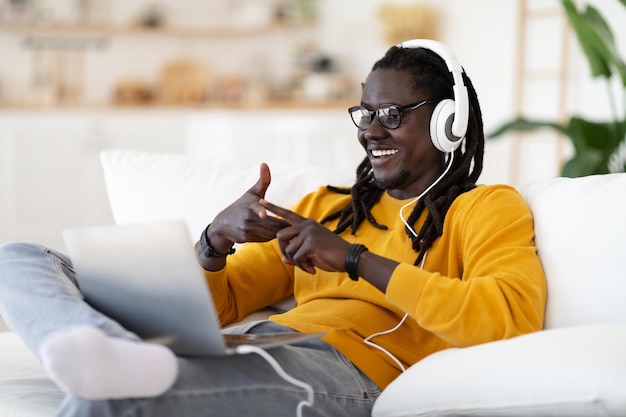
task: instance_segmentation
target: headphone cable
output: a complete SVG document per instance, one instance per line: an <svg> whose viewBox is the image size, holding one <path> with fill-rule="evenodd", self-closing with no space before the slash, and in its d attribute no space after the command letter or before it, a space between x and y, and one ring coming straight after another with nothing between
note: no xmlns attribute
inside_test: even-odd
<svg viewBox="0 0 626 417"><path fill-rule="evenodd" d="M417 201L421 198L443 179L443 178L451 169L454 158L454 152L449 152L450 157L448 163L446 167L440 176L429 186L421 193L415 198L408 203L402 206L399 211L399 215L402 221L408 230L412 233L414 237L417 237L417 234L414 229L410 226L406 220L403 215L403 211L409 206Z"/></svg>

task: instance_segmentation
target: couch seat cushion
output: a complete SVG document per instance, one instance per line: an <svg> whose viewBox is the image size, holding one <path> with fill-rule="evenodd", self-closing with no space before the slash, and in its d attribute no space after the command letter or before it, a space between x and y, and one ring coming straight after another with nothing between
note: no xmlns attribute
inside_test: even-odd
<svg viewBox="0 0 626 417"><path fill-rule="evenodd" d="M0 384L0 417L51 417L55 415L58 407L62 401L64 395L46 375L35 357L12 332L0 333Z"/></svg>

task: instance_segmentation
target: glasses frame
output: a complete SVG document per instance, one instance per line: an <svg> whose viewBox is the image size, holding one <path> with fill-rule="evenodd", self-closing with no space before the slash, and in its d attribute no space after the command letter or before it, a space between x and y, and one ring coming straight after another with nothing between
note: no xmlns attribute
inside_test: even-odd
<svg viewBox="0 0 626 417"><path fill-rule="evenodd" d="M436 99L428 99L419 102L405 105L402 106L390 103L381 104L376 110L371 110L362 105L351 106L348 110L353 124L360 130L367 130L371 125L374 119L374 115L378 118L381 125L388 129L393 130L401 126L403 112L409 110L413 110L430 103L437 101ZM386 124L380 117L380 113L382 108L394 108L398 110L399 114L399 121L397 126L393 127ZM358 125L353 115L357 110L362 110L364 109L369 112L369 123L367 127L363 128Z"/></svg>

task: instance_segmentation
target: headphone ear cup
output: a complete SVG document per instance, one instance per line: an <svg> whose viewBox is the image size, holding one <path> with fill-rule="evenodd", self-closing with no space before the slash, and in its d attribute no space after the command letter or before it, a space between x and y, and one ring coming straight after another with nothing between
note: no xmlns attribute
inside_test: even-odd
<svg viewBox="0 0 626 417"><path fill-rule="evenodd" d="M460 145L462 143L463 137L458 137L453 134L451 130L455 114L455 101L451 99L444 99L437 104L432 114L430 122L430 133L432 142L435 148L442 152L454 152Z"/></svg>

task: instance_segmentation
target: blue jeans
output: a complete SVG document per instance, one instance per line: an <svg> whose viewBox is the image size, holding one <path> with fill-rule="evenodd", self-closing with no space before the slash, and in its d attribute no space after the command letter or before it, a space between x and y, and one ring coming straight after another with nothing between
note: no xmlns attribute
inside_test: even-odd
<svg viewBox="0 0 626 417"><path fill-rule="evenodd" d="M306 391L283 380L264 359L255 354L220 357L179 358L179 376L173 387L163 395L155 398L90 401L71 395L67 395L58 412L58 416L176 416L180 417L191 416L295 416L297 404L307 398ZM99 328L112 337L139 340L137 336L94 309L84 301L76 283L70 260L64 255L35 244L25 243L7 243L0 246L0 314L12 330L19 335L32 352L37 354L40 343L52 332L75 325L90 324ZM294 345L271 349L269 352L288 374L311 385L315 394L313 407L304 407L303 416L370 416L372 406L381 390L331 345L319 340L313 340ZM269 321L263 321L228 330L236 332L289 332L293 330Z"/></svg>

